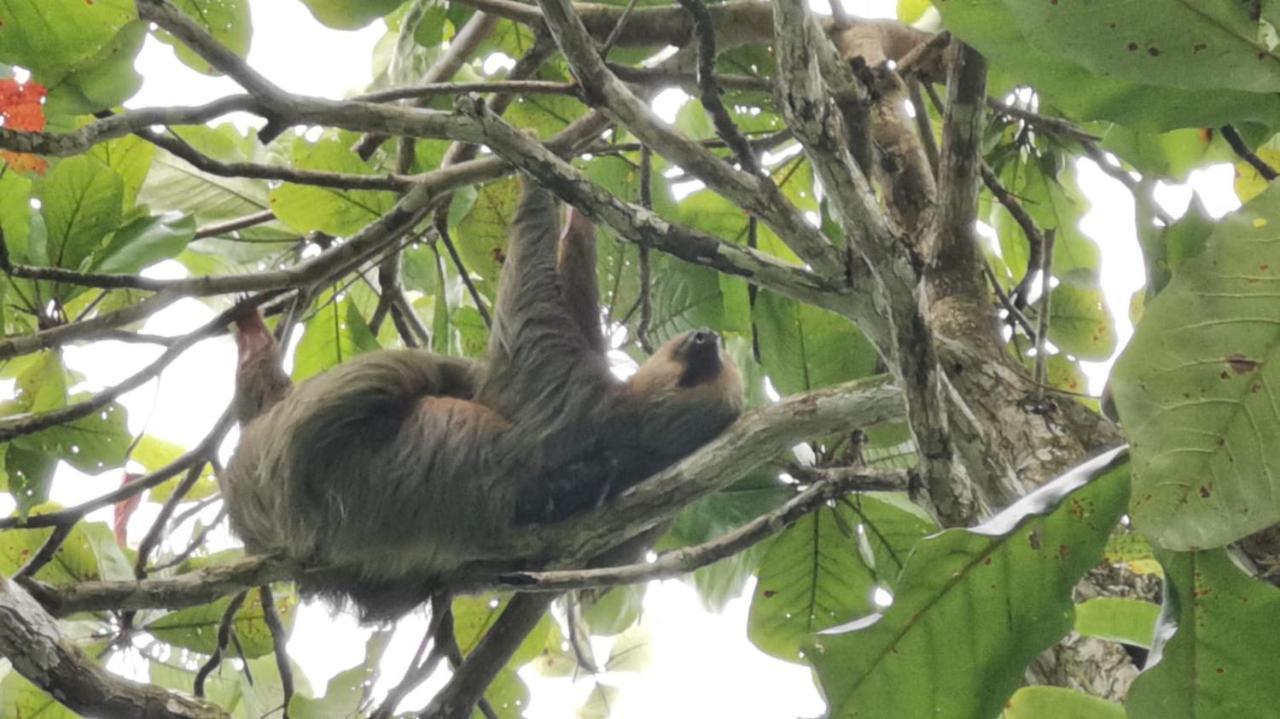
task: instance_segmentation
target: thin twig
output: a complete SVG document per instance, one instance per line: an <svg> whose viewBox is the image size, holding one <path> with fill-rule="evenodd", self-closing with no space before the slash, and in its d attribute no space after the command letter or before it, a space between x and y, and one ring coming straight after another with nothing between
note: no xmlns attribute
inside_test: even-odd
<svg viewBox="0 0 1280 719"><path fill-rule="evenodd" d="M199 342L226 331L227 325L250 308L261 303L261 299L251 297L235 305L217 316L209 322L170 345L158 358L124 381L94 395L87 400L44 412L20 415L5 421L0 421L0 443L84 418L107 407L122 395L149 382L188 349Z"/></svg>
<svg viewBox="0 0 1280 719"><path fill-rule="evenodd" d="M1100 138L1082 129L1070 121L1060 118L1047 116L988 97L986 101L988 106L996 112L1003 115L1020 120L1036 128L1084 142L1098 142Z"/></svg>
<svg viewBox="0 0 1280 719"><path fill-rule="evenodd" d="M228 407L215 425L214 430L197 446L161 469L98 497L62 510L24 517L18 516L0 517L0 530L14 528L28 529L73 524L89 513L114 504L161 484L197 462L205 461L210 450L216 446L215 437L219 438L234 420L233 407Z"/></svg>
<svg viewBox="0 0 1280 719"><path fill-rule="evenodd" d="M1045 235L1019 201L1002 184L991 168L984 162L981 166L981 176L985 185L995 198L1010 214L1022 230L1028 242L1029 250L1027 265L1023 276L1010 294L1013 306L1020 310L1026 306L1031 281L1037 271L1042 268L1046 242Z"/></svg>
<svg viewBox="0 0 1280 719"><path fill-rule="evenodd" d="M283 697L282 719L289 719L289 705L295 691L292 670L286 647L287 635L275 605L273 593L269 585L265 584L259 587L259 596L264 615L264 620L268 627L271 634L273 646Z"/></svg>
<svg viewBox="0 0 1280 719"><path fill-rule="evenodd" d="M632 12L636 7L638 0L629 0L600 49L600 54L602 58L606 58L614 46L621 34Z"/></svg>
<svg viewBox="0 0 1280 719"><path fill-rule="evenodd" d="M1227 124L1220 128L1223 137L1236 154L1256 171L1268 182L1275 180L1278 176L1276 170L1259 157L1254 151L1250 149L1233 125Z"/></svg>
<svg viewBox="0 0 1280 719"><path fill-rule="evenodd" d="M219 665L226 648L230 642L230 637L235 615L244 603L248 595L248 591L241 591L233 597L223 614L218 628L216 648L208 660L200 667L195 676L193 684L193 694L198 697L204 697L205 681Z"/></svg>
<svg viewBox="0 0 1280 719"><path fill-rule="evenodd" d="M33 577L35 573L53 559L57 551L67 539L74 525L70 524L62 524L54 527L52 532L35 555L14 575L14 579L23 579Z"/></svg>
<svg viewBox="0 0 1280 719"><path fill-rule="evenodd" d="M860 468L838 468L834 469L811 469L805 472L805 478L814 480L814 484L781 506L705 543L665 552L652 562L600 569L508 573L499 577L501 583L519 592L562 592L568 590L616 586L677 577L738 553L789 526L805 515L831 500L852 492L867 491L906 491L908 484L907 472L876 473Z"/></svg>
<svg viewBox="0 0 1280 719"><path fill-rule="evenodd" d="M1046 343L1050 324L1053 247L1057 230L1051 229L1044 233L1044 250L1041 266L1041 303L1036 340L1036 358L1034 379L1038 386L1036 390L1037 405L1042 402L1044 393L1043 387L1047 382L1047 362Z"/></svg>
<svg viewBox="0 0 1280 719"><path fill-rule="evenodd" d="M431 619L414 656L411 660L401 681L389 691L383 701L371 715L369 719L389 719L394 713L396 708L405 697L433 674L446 652L437 637L443 619L450 611L447 594L437 594L432 596L432 604ZM433 644L431 651L428 655L426 650L429 643Z"/></svg>
<svg viewBox="0 0 1280 719"><path fill-rule="evenodd" d="M762 175L758 159L747 140L730 116L720 97L721 91L717 83L714 70L716 57L715 30L711 16L702 0L679 0L680 4L690 13L698 40L698 54L697 75L700 102L711 117L718 133L733 151L743 169L754 175Z"/></svg>
<svg viewBox="0 0 1280 719"><path fill-rule="evenodd" d="M428 98L443 95L454 95L475 92L488 92L512 94L537 95L541 94L576 95L578 91L576 83L531 80L503 80L499 81L456 83L444 82L426 83L389 89L356 96L352 100L371 102L383 102L408 99Z"/></svg>
<svg viewBox="0 0 1280 719"><path fill-rule="evenodd" d="M231 233L273 221L275 217L274 212L269 209L259 212L219 223L211 224L196 230L194 239L199 240Z"/></svg>
<svg viewBox="0 0 1280 719"><path fill-rule="evenodd" d="M441 242L444 246L449 256L483 320L487 328L492 328L492 318L472 278L452 240L449 232L446 213L442 212L437 213L435 227Z"/></svg>
<svg viewBox="0 0 1280 719"><path fill-rule="evenodd" d="M188 469L186 475L166 500L152 525L140 543L134 565L135 576L139 579L145 579L147 575L147 566L151 553L159 543L167 522L173 514L178 503L182 501L200 478L206 462L202 461L194 464Z"/></svg>

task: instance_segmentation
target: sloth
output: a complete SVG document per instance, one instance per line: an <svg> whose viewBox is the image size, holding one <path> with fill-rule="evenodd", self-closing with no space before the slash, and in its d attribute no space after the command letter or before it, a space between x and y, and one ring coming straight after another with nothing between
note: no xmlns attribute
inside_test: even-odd
<svg viewBox="0 0 1280 719"><path fill-rule="evenodd" d="M280 349L258 316L238 322L237 406L242 425L240 444L220 479L233 529L251 552L276 554L315 567L300 580L301 591L354 602L365 622L395 619L427 599L452 570L472 561L497 560L536 565L535 558L502 556L503 538L600 506L615 495L687 455L716 436L740 414L743 402L740 374L715 333L705 329L684 332L667 342L625 382L609 369L598 301L594 228L574 210L562 235L557 207L548 191L526 182L510 233L485 363L412 350L369 352L291 388L280 366Z"/></svg>

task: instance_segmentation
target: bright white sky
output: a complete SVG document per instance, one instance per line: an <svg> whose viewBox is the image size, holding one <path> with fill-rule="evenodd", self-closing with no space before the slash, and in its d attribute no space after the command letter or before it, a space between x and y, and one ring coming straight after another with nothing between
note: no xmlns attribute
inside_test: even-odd
<svg viewBox="0 0 1280 719"><path fill-rule="evenodd" d="M766 657L744 638L749 592L720 614L705 613L694 592L679 580L650 585L643 623L651 637L653 661L645 672L602 676L604 682L623 689L611 714L620 719L661 716L785 717L819 715L824 707L806 669ZM254 40L249 60L254 68L288 91L337 98L368 83L372 47L383 31L381 22L355 33L332 31L318 24L298 1L262 0L253 3ZM235 351L228 337L203 343L169 368L159 380L121 398L129 411L131 428L190 446L201 440L231 396ZM1103 247L1103 283L1123 342L1132 334L1126 313L1131 293L1143 284L1143 271L1134 234L1133 208L1129 193L1087 161L1081 165L1081 183L1093 206L1081 225ZM323 605L302 607L288 648L318 692L334 673L360 662L365 634L349 616L333 616ZM238 90L229 80L204 77L180 65L169 47L149 38L137 65L147 82L129 107L199 104ZM88 376L87 390L121 382L158 353L143 347L104 342L65 352L68 364ZM594 686L594 678L547 680L526 669L523 675L532 687L531 719L567 716L580 705ZM426 626L422 615L405 619L386 656L379 694L398 681ZM53 498L68 505L102 493L119 483L118 471L93 478L61 467ZM191 299L153 317L144 328L149 333L178 334L212 317L211 309ZM1230 187L1231 167L1221 165L1192 178L1215 216L1238 205ZM849 4L858 14L870 17L893 17L895 0L866 0ZM1161 188L1160 199L1175 215L1183 210L1191 193L1188 188ZM156 506L145 502L131 522L131 538L141 537L155 516ZM1099 391L1110 363L1090 367L1091 389ZM145 664L121 659L114 667L129 674L145 676ZM174 277L183 270L170 262L147 273ZM426 697L419 691L404 706L420 706ZM608 657L608 641L596 647L599 661ZM90 517L110 522L110 509ZM13 504L2 496L0 512L8 512ZM814 0L816 11L826 12L826 0Z"/></svg>

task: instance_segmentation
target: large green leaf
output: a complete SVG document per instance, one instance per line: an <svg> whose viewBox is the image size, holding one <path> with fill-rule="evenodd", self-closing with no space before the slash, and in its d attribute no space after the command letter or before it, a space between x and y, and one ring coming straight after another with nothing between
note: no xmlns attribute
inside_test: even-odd
<svg viewBox="0 0 1280 719"><path fill-rule="evenodd" d="M1026 2L1022 0L1003 0L1003 4L1014 17L1028 41L1046 52L1076 64L1097 75L1174 88L1217 91L1227 89L1261 93L1280 92L1280 56L1275 55L1256 21L1249 18L1248 3L1176 0L1113 0L1109 2Z"/></svg>
<svg viewBox="0 0 1280 719"><path fill-rule="evenodd" d="M762 467L728 487L701 499L683 510L677 517L671 529L658 546L660 551L703 543L731 530L780 505L793 495L792 489L779 480L775 472ZM749 549L695 570L687 579L697 590L704 606L713 611L721 611L729 601L741 595L746 583L755 573L761 560L771 543L767 541L753 545Z"/></svg>
<svg viewBox="0 0 1280 719"><path fill-rule="evenodd" d="M134 578L131 564L117 544L111 528L103 522L83 522L76 525L49 562L35 574L35 578L57 585L93 580L130 580ZM27 563L45 542L52 529L31 529L27 530L8 530L0 534L0 572L10 576Z"/></svg>
<svg viewBox="0 0 1280 719"><path fill-rule="evenodd" d="M117 32L137 16L133 0L0 0L0 61L22 66L45 78L56 78L78 63L92 57L115 36Z"/></svg>
<svg viewBox="0 0 1280 719"><path fill-rule="evenodd" d="M194 217L171 212L160 215L140 217L128 223L113 233L106 246L94 256L91 268L95 272L130 274L138 272L154 263L177 256L193 238L196 230Z"/></svg>
<svg viewBox="0 0 1280 719"><path fill-rule="evenodd" d="M761 564L748 622L748 637L762 651L786 661L799 662L803 659L802 643L814 633L874 610L875 575L860 559L853 529L857 517L846 506L822 508L802 518L773 541Z"/></svg>
<svg viewBox="0 0 1280 719"><path fill-rule="evenodd" d="M1155 132L1186 127L1218 126L1225 123L1251 121L1270 126L1280 120L1280 97L1275 93L1256 93L1227 89L1218 84L1204 90L1186 90L1157 84L1140 76L1132 80L1094 73L1070 59L1041 48L1028 36L1012 3L999 0L933 0L948 30L979 50L995 65L1036 88L1048 102L1081 120L1104 119ZM1082 6L1099 13L1104 4L1091 3ZM1128 0L1121 4L1139 7L1144 3ZM1127 49L1128 39L1116 43ZM1018 6L1037 4L1018 2ZM1108 36L1115 35L1108 27Z"/></svg>
<svg viewBox="0 0 1280 719"><path fill-rule="evenodd" d="M815 307L786 298L766 290L757 294L753 313L760 350L761 361L778 391L786 395L833 385L841 382L868 376L875 371L878 358L877 350L848 319Z"/></svg>
<svg viewBox="0 0 1280 719"><path fill-rule="evenodd" d="M1021 688L1011 697L1000 719L1125 719L1126 715L1123 706L1070 689L1050 686L1036 686Z"/></svg>
<svg viewBox="0 0 1280 719"><path fill-rule="evenodd" d="M1076 184L1074 169L1059 170L1056 154L1048 153L1035 158L1020 157L997 164L1002 184L1019 200L1025 210L1040 229L1055 231L1052 270L1057 277L1067 276L1087 280L1098 277L1101 261L1101 254L1096 242L1080 230L1079 223L1089 205ZM992 224L998 233L1002 259L1019 277L1027 269L1030 246L1022 229L1001 203L993 203L992 208Z"/></svg>
<svg viewBox="0 0 1280 719"><path fill-rule="evenodd" d="M1083 602L1076 606L1075 631L1083 636L1089 636L1149 648L1152 643L1160 607L1154 603L1141 600L1116 597L1100 597Z"/></svg>
<svg viewBox="0 0 1280 719"><path fill-rule="evenodd" d="M110 168L121 178L123 190L123 209L126 213L132 209L136 201L138 193L144 184L152 165L156 152L155 146L139 137L131 135L95 145L87 154L97 159Z"/></svg>
<svg viewBox="0 0 1280 719"><path fill-rule="evenodd" d="M1100 288L1080 285L1067 281L1053 288L1050 294L1051 302L1049 339L1062 350L1078 358L1091 361L1105 361L1115 352L1117 339L1114 323L1105 303L1105 298Z"/></svg>
<svg viewBox="0 0 1280 719"><path fill-rule="evenodd" d="M407 0L303 0L315 18L327 26L337 29L355 29L360 28L389 13Z"/></svg>
<svg viewBox="0 0 1280 719"><path fill-rule="evenodd" d="M1107 538L1124 509L1128 494L1128 468L1123 450L1114 450L1081 465L1029 495L976 529L951 529L917 544L903 571L891 608L820 634L805 654L815 667L833 717L924 717L966 719L996 716L1023 678L1024 669L1039 653L1071 630L1071 590L1080 577L1100 559Z"/></svg>
<svg viewBox="0 0 1280 719"><path fill-rule="evenodd" d="M42 211L48 231L48 260L58 266L77 270L82 261L101 246L106 235L117 228L121 218L124 187L121 178L109 167L97 159L79 155L59 162L41 187Z"/></svg>
<svg viewBox="0 0 1280 719"><path fill-rule="evenodd" d="M229 596L211 603L183 609L166 614L148 623L145 628L148 633L165 643L205 654L211 654L217 647L217 635L223 617L231 601ZM232 624L239 642L238 647L245 657L251 659L267 655L274 650L273 638L265 619L260 591L251 589L246 599L235 615ZM274 587L274 603L277 614L286 630L292 626L298 597L295 592Z"/></svg>
<svg viewBox="0 0 1280 719"><path fill-rule="evenodd" d="M337 236L352 234L378 218L393 205L394 197L393 193L367 190L354 190L346 191L323 187L285 183L270 193L271 208L282 221L299 232L318 230ZM350 149L334 138L312 143L300 138L295 141L293 149L294 166L311 170L361 174L371 174L372 170Z"/></svg>
<svg viewBox="0 0 1280 719"><path fill-rule="evenodd" d="M146 183L139 193L139 200L155 210L174 210L194 215L202 223L228 220L259 212L268 208L267 184L260 180L221 177L205 173L163 150L157 154ZM240 162L252 159L248 140L232 125L225 124L215 127L184 127L177 130L180 138L202 153L222 162Z"/></svg>
<svg viewBox="0 0 1280 719"><path fill-rule="evenodd" d="M486 184L479 189L474 203L453 234L453 238L466 269L484 280L477 286L492 297L505 253L508 226L514 215L519 197L519 182L515 177Z"/></svg>
<svg viewBox="0 0 1280 719"><path fill-rule="evenodd" d="M1273 187L1219 224L1200 254L1181 263L1168 286L1151 301L1112 374L1110 386L1127 433L1134 446L1134 489L1131 509L1136 527L1165 547L1182 550L1217 547L1280 521L1280 352L1280 224L1280 188Z"/></svg>
<svg viewBox="0 0 1280 719"><path fill-rule="evenodd" d="M134 68L135 60L148 35L148 26L145 22L135 21L127 24L107 43L67 72L56 78L37 76L37 80L47 83L49 90L45 111L51 126L61 128L77 116L89 114L117 106L135 94L142 87L143 77Z"/></svg>
<svg viewBox="0 0 1280 719"><path fill-rule="evenodd" d="M761 650L786 661L801 661L803 643L816 632L876 610L874 600L877 588L891 589L912 546L935 528L934 524L891 500L885 501L873 494L850 499L832 508L824 507L806 516L774 540L763 558L748 620L748 636Z"/></svg>
<svg viewBox="0 0 1280 719"><path fill-rule="evenodd" d="M361 353L378 349L377 340L363 316L350 297L339 299L329 295L321 299L321 306L307 321L296 351L292 374L294 381L301 381L343 362Z"/></svg>
<svg viewBox="0 0 1280 719"><path fill-rule="evenodd" d="M1131 686L1127 706L1130 719L1198 719L1206 717L1230 717L1234 719L1270 719L1280 704L1280 682L1276 681L1276 659L1280 654L1280 590L1245 575L1223 550L1164 556L1166 607L1148 667Z"/></svg>

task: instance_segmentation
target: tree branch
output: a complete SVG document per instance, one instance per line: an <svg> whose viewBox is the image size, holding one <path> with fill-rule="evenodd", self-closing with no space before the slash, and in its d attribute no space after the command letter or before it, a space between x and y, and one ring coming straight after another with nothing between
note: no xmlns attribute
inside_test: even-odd
<svg viewBox="0 0 1280 719"><path fill-rule="evenodd" d="M779 532L828 502L853 492L876 491L908 491L908 477L905 472L875 473L854 472L843 474L834 474L815 483L780 507L708 542L663 553L653 562L595 569L508 573L497 577L501 586L523 592L553 592L624 585L677 577L738 553Z"/></svg>
<svg viewBox="0 0 1280 719"><path fill-rule="evenodd" d="M248 95L233 95L201 106L148 108L125 112L92 122L76 130L65 133L35 132L21 131L0 127L0 149L49 156L64 156L82 153L97 144L134 133L156 125L198 125L232 112L241 111L262 114L263 110L259 102Z"/></svg>
<svg viewBox="0 0 1280 719"><path fill-rule="evenodd" d="M791 205L771 181L733 168L700 144L669 128L611 72L597 52L591 36L568 0L539 0L550 30L591 102L602 106L609 115L627 127L643 142L669 158L720 194L761 218L821 276L832 279L845 277L843 265L834 246Z"/></svg>
<svg viewBox="0 0 1280 719"><path fill-rule="evenodd" d="M477 547L477 556L500 556L515 560L522 558L566 557L570 561L585 561L658 524L689 503L719 489L803 439L854 426L865 427L905 418L901 392L882 376L792 397L747 414L716 440L678 464L645 481L602 508L554 525L542 526L523 534L518 542L497 547ZM136 582L99 581L56 587L34 581L28 583L34 593L57 616L104 609L133 610L182 607L206 603L241 590L302 575L306 571L320 571L270 557L250 557L176 576ZM488 560L478 560L442 582L452 590L478 592L507 587ZM151 476L125 486L86 509L84 504L62 519L82 517L85 512L119 501L122 490L154 485ZM36 515L21 525L10 519L8 526L55 526L57 521L38 521L55 515Z"/></svg>
<svg viewBox="0 0 1280 719"><path fill-rule="evenodd" d="M223 710L187 695L118 677L96 663L62 634L57 622L22 588L10 579L0 576L0 655L10 660L16 671L38 687L52 690L53 697L72 710L94 716L125 719L145 718L206 719L223 718L228 716Z"/></svg>

